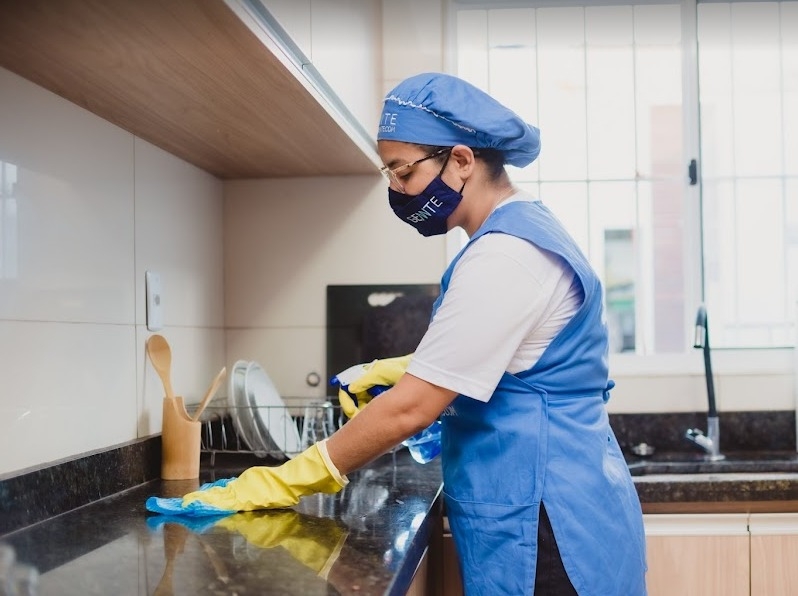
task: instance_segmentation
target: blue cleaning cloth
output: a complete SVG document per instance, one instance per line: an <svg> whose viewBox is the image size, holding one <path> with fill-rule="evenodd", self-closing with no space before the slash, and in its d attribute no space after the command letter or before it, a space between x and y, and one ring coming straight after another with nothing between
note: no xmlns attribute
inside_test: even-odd
<svg viewBox="0 0 798 596"><path fill-rule="evenodd" d="M222 516L234 513L236 511L227 510L206 504L199 501L194 501L186 506L183 505L183 497L169 498L153 497L149 497L146 502L146 510L153 512L168 515L179 515L192 517L213 516ZM223 487L236 478L226 478L210 483L203 484L198 490L202 491L215 487Z"/></svg>
<svg viewBox="0 0 798 596"><path fill-rule="evenodd" d="M540 132L538 128L525 122L520 116L477 87L457 77L441 73L422 73L404 80L385 97L376 139L449 147L461 144L474 149L480 148L493 149L503 152L506 163L518 167L525 167L536 159L540 152Z"/></svg>
<svg viewBox="0 0 798 596"><path fill-rule="evenodd" d="M186 528L196 534L203 534L215 526L219 520L230 516L234 512L224 512L226 513L213 516L194 517L183 515L157 515L151 516L146 519L146 523L150 531L158 533L163 532L163 527L167 524L177 524Z"/></svg>

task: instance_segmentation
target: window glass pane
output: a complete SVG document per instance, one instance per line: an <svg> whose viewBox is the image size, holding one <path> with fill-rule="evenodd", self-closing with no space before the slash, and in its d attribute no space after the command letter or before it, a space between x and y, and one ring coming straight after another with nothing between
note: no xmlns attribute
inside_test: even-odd
<svg viewBox="0 0 798 596"><path fill-rule="evenodd" d="M634 239L632 229L606 229L604 233L605 255L604 267L606 315L609 333L609 349L611 353L624 352L634 352L636 348L635 292L636 276Z"/></svg>
<svg viewBox="0 0 798 596"><path fill-rule="evenodd" d="M649 313L640 329L646 335L640 340L645 342L647 352L663 353L684 351L688 345L687 328L684 324L685 308L692 314L695 304L687 299L686 278L686 262L689 257L685 253L685 200L682 181L674 178L638 183L638 190L640 275L640 283L643 290L642 299L645 306L644 312Z"/></svg>
<svg viewBox="0 0 798 596"><path fill-rule="evenodd" d="M457 11L457 72L460 77L483 89L488 89L488 43L487 12L482 10Z"/></svg>
<svg viewBox="0 0 798 596"><path fill-rule="evenodd" d="M544 183L540 184L540 197L563 224L575 240L584 253L589 256L590 249L589 242L590 238L588 212L587 184L583 182L579 183Z"/></svg>
<svg viewBox="0 0 798 596"><path fill-rule="evenodd" d="M528 122L535 124L539 123L537 99L537 75L536 26L535 11L531 9L511 9L513 10L489 11L488 16L489 46L489 88L492 95L520 115ZM538 159L524 169L512 168L514 178L521 181L538 179Z"/></svg>
<svg viewBox="0 0 798 596"><path fill-rule="evenodd" d="M737 248L737 283L738 317L744 324L771 323L785 320L785 272L783 191L781 180L767 179L763 180L738 180L736 187L736 199L737 215L736 220Z"/></svg>
<svg viewBox="0 0 798 596"><path fill-rule="evenodd" d="M16 192L17 176L17 166L11 163L0 161L0 280L17 278L18 262L18 212Z"/></svg>
<svg viewBox="0 0 798 596"><path fill-rule="evenodd" d="M587 9L585 30L587 46L587 129L588 171L590 179L633 179L635 175L635 134L633 30L632 7L605 7L600 9Z"/></svg>
<svg viewBox="0 0 798 596"><path fill-rule="evenodd" d="M730 30L731 14L730 7L726 4L708 4L699 6L698 30L699 50L700 97L701 155L701 172L705 181L710 178L730 175L734 172L732 110L732 68Z"/></svg>
<svg viewBox="0 0 798 596"><path fill-rule="evenodd" d="M705 297L713 324L713 343L719 347L778 347L795 343L795 269L793 230L794 213L791 175L795 174L798 151L798 71L798 26L798 2L733 2L698 5L698 35L701 132L704 283Z"/></svg>
<svg viewBox="0 0 798 596"><path fill-rule="evenodd" d="M707 306L713 321L713 343L719 346L771 347L777 336L783 341L787 338L790 318L787 287L796 274L788 271L785 246L786 203L781 180L776 179L761 179L757 180L719 181L705 185L703 196L704 212L705 290Z"/></svg>
<svg viewBox="0 0 798 596"><path fill-rule="evenodd" d="M604 283L606 311L611 340L611 349L616 352L636 350L636 305L639 289L637 271L637 249L634 242L637 236L636 183L631 182L592 182L589 187L591 248L589 257Z"/></svg>
<svg viewBox="0 0 798 596"><path fill-rule="evenodd" d="M732 4L731 34L732 48L732 62L734 147L735 175L765 175L780 174L782 170L781 83L779 8L776 3Z"/></svg>
<svg viewBox="0 0 798 596"><path fill-rule="evenodd" d="M782 51L784 130L793 132L784 136L785 150L784 162L786 174L792 176L798 175L798 134L794 134L798 129L798 2L791 2L781 4L781 29Z"/></svg>
<svg viewBox="0 0 798 596"><path fill-rule="evenodd" d="M735 175L773 175L782 172L782 111L779 7L777 3L757 3L712 4L699 6L699 38L703 175L708 176Z"/></svg>
<svg viewBox="0 0 798 596"><path fill-rule="evenodd" d="M786 265L787 277L786 281L787 287L786 301L788 312L787 321L791 321L788 337L783 342L776 345L792 345L798 337L798 204L798 180L792 179L787 181L785 188L786 218ZM790 318L790 311L793 312Z"/></svg>
<svg viewBox="0 0 798 596"><path fill-rule="evenodd" d="M685 160L683 154L682 68L680 9L678 5L638 6L634 10L635 68L635 86L637 154L636 165L637 171L642 177L683 176Z"/></svg>
<svg viewBox="0 0 798 596"><path fill-rule="evenodd" d="M584 9L579 7L537 9L538 59L539 125L541 132L542 151L539 165L541 178L552 180L584 180L587 176L585 76L584 33Z"/></svg>

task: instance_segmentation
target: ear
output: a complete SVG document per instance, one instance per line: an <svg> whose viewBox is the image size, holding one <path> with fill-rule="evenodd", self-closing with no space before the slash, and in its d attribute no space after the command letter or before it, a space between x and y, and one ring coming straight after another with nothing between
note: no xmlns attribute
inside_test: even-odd
<svg viewBox="0 0 798 596"><path fill-rule="evenodd" d="M456 163L458 174L464 179L468 178L473 172L475 161L475 157L473 152L467 145L455 145L451 151L449 161Z"/></svg>

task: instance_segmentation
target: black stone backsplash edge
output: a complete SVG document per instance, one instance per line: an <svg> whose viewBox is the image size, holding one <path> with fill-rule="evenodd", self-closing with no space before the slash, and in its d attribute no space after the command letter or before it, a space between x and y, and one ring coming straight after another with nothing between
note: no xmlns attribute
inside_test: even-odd
<svg viewBox="0 0 798 596"><path fill-rule="evenodd" d="M161 436L157 435L114 446L108 449L89 452L75 457L40 467L24 470L12 476L0 476L0 538L4 535L160 477L161 451Z"/></svg>
<svg viewBox="0 0 798 596"><path fill-rule="evenodd" d="M718 411L721 451L733 452L746 451L796 451L796 410L769 411ZM633 446L644 443L654 447L659 452L695 452L699 449L684 438L686 429L697 428L707 432L707 411L700 412L619 414L609 414L610 423L624 453L629 454Z"/></svg>

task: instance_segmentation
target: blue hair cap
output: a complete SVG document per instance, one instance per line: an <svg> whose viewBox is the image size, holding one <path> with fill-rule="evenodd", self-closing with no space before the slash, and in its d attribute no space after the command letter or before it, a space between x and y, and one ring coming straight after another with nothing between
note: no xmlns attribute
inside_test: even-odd
<svg viewBox="0 0 798 596"><path fill-rule="evenodd" d="M514 112L477 87L457 77L441 73L422 73L406 79L389 92L385 98L376 139L448 147L460 144L473 148L486 148L498 150L504 153L506 163L518 167L523 167L533 162L540 153L540 132L538 128L527 123Z"/></svg>

